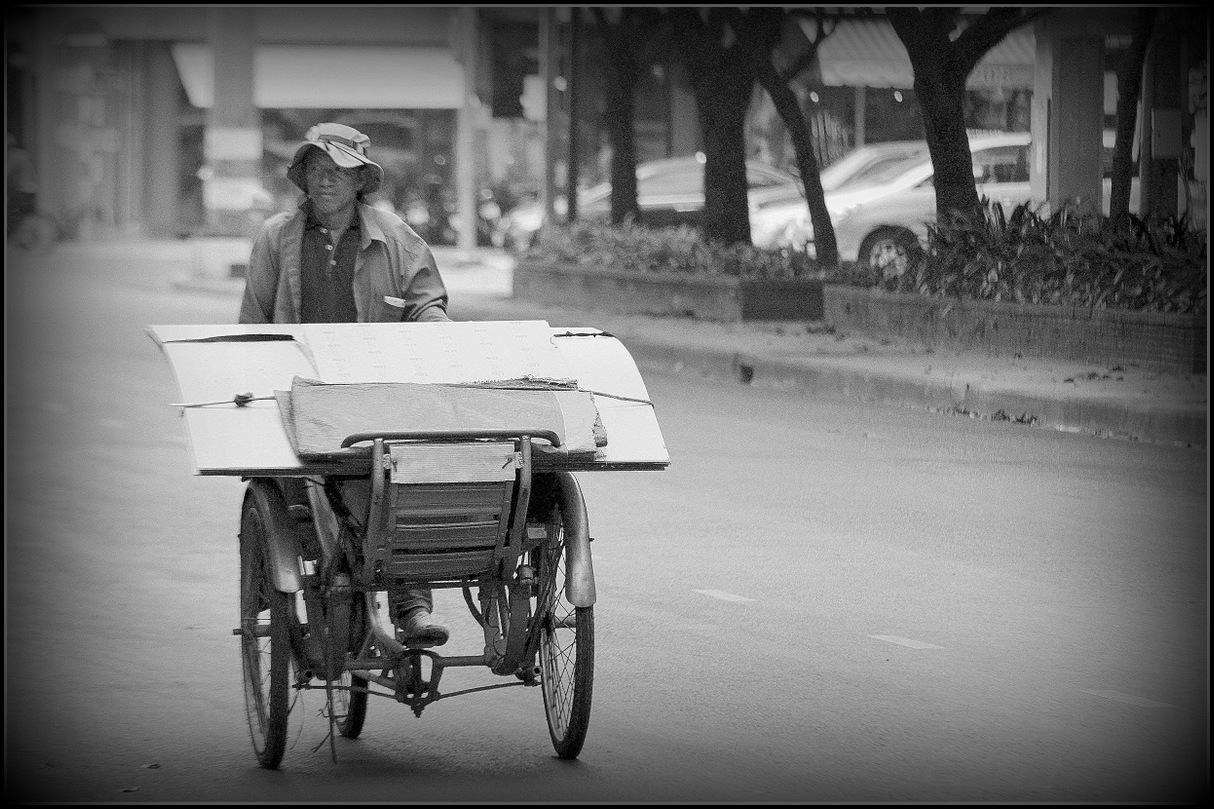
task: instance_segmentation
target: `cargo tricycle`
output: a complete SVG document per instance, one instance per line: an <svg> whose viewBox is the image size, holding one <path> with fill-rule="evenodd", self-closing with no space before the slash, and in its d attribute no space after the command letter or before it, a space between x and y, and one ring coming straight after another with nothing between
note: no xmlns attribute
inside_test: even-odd
<svg viewBox="0 0 1214 809"><path fill-rule="evenodd" d="M277 769L287 750L290 716L306 691L322 695L330 749L336 757L336 738L360 736L371 703L400 702L419 718L428 705L450 697L509 687L533 687L541 696L551 742L560 759L580 756L589 726L595 665L595 589L588 514L578 472L662 470L670 463L647 391L631 357L615 337L593 328L553 328L541 320L468 323L149 327L175 372L196 475L235 475L245 481L239 515L239 623L230 630L239 644L248 725L258 763ZM445 653L405 635L402 615L411 589L458 592L479 633L475 653ZM482 671L479 683L447 691L446 671L459 668Z"/></svg>

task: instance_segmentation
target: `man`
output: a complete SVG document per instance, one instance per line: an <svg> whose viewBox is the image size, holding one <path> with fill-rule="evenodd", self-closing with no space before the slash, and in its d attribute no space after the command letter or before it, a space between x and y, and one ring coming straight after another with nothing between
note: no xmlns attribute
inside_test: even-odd
<svg viewBox="0 0 1214 809"><path fill-rule="evenodd" d="M283 323L447 321L447 292L429 245L395 214L364 204L364 197L378 189L384 178L383 168L368 157L369 138L357 130L334 122L312 126L296 151L286 175L307 197L296 210L279 213L265 222L253 246L239 318L239 323ZM433 599L429 588L410 589L391 608L408 641L416 645L439 646L448 641L448 629L432 621ZM306 492L300 479L284 478L280 481L289 506L307 504Z"/></svg>

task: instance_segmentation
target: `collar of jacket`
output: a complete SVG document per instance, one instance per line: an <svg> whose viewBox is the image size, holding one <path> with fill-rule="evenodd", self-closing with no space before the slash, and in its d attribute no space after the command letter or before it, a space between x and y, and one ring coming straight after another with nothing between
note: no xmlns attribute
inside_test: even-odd
<svg viewBox="0 0 1214 809"><path fill-rule="evenodd" d="M376 240L387 243L387 239L378 221L371 212L376 211L373 207L361 202L356 202L355 211L356 215L355 220L359 223L360 235L360 250L364 250L369 247L372 240ZM306 198L298 207L302 215L301 232L297 235L302 238L302 229L307 228L310 223L322 226L313 211L312 202ZM292 234L287 238L294 239L296 234Z"/></svg>
<svg viewBox="0 0 1214 809"><path fill-rule="evenodd" d="M290 295L295 322L299 322L302 305L301 272L303 232L309 220L310 200L305 200L283 228L279 236L279 252L281 265ZM354 276L358 276L363 265L365 252L373 241L388 242L376 216L379 211L371 206L359 202L356 209L360 223L360 248L355 257Z"/></svg>

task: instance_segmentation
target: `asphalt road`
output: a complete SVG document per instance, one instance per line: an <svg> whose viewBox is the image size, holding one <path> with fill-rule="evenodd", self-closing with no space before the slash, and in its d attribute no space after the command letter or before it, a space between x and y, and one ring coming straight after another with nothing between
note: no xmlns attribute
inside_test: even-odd
<svg viewBox="0 0 1214 809"><path fill-rule="evenodd" d="M170 368L143 329L148 324L232 322L235 300L174 293L169 256L99 251L71 262L14 260L6 268L6 798L26 802L657 802L1161 802L1200 802L1208 794L1208 472L1202 452L903 411L816 402L801 395L668 374L645 374L673 461L665 472L584 474L598 583L595 700L588 743L577 763L552 756L538 693L519 687L438 702L418 718L389 700L374 701L363 738L339 743L332 762L317 699L307 701L281 771L260 770L248 744L235 642L239 480L193 477ZM439 604L456 632L455 648L478 639L455 602Z"/></svg>

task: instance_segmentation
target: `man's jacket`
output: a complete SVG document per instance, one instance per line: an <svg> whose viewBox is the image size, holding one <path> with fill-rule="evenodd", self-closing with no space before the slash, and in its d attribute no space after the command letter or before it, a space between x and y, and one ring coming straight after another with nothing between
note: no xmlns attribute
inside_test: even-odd
<svg viewBox="0 0 1214 809"><path fill-rule="evenodd" d="M352 280L358 322L446 321L447 293L431 250L424 240L396 215L359 203L358 210L361 220L361 241L356 258ZM301 252L303 231L308 218L303 207L275 215L266 221L254 243L239 318L239 323L299 323L301 308Z"/></svg>

